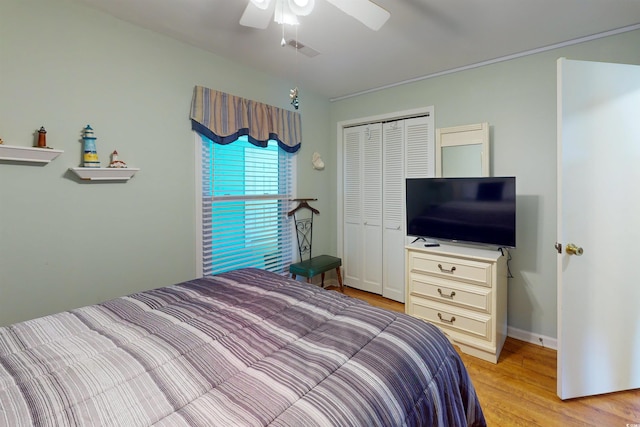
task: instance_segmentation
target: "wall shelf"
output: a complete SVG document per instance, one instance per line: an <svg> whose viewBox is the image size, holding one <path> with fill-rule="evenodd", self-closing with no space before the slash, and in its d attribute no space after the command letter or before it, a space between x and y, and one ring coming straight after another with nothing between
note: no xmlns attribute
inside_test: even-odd
<svg viewBox="0 0 640 427"><path fill-rule="evenodd" d="M69 169L75 173L75 174L83 180L96 181L128 181L136 172L140 170L139 168L95 168L77 167Z"/></svg>
<svg viewBox="0 0 640 427"><path fill-rule="evenodd" d="M29 147L16 146L0 144L0 160L19 162L36 163L40 163L45 164L50 162L60 155L64 151L49 148Z"/></svg>

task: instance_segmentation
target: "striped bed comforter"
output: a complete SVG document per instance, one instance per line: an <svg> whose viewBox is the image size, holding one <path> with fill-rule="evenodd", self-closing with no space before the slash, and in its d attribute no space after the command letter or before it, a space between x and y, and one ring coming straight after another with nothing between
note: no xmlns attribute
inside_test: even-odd
<svg viewBox="0 0 640 427"><path fill-rule="evenodd" d="M244 269L118 298L110 301L0 328L0 426L243 426L446 426L485 425L483 414L466 370L451 344L436 327L406 315L376 308L356 299L257 269Z"/></svg>

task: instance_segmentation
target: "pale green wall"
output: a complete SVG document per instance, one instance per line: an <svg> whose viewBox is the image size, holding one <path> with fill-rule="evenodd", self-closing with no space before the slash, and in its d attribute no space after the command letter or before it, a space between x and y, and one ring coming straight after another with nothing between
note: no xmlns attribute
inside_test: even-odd
<svg viewBox="0 0 640 427"><path fill-rule="evenodd" d="M492 175L517 176L517 249L512 251L511 271L514 276L509 282L508 323L510 327L550 337L556 337L556 256L554 250L556 230L556 60L560 57L584 60L640 64L640 30L629 32L534 55L447 75L334 102L331 107L331 125L335 135L338 122L431 105L435 106L435 127L444 127L489 121L491 127Z"/></svg>
<svg viewBox="0 0 640 427"><path fill-rule="evenodd" d="M46 167L0 162L0 325L92 303L140 290L172 284L195 277L195 216L194 135L190 129L189 110L193 86L202 85L289 109L289 93L292 83L237 64L119 20L71 0L0 0L0 137L9 145L32 146L36 129L45 125L48 145L66 151ZM329 101L300 89L304 141L298 169L300 195L317 197L322 227L334 208L328 198L334 192L321 181L336 172L330 163L325 171L315 173L310 166L312 151L333 152L329 122ZM95 129L100 160L105 163L111 150L118 149L121 159L142 170L128 183L78 183L67 169L81 165L81 130L89 123ZM329 251L335 246L329 233L318 233L315 243L318 250Z"/></svg>
<svg viewBox="0 0 640 427"><path fill-rule="evenodd" d="M0 136L7 144L31 146L34 132L43 124L48 130L48 144L66 152L46 167L0 163L0 325L88 304L139 290L172 284L195 276L194 139L187 116L193 86L199 84L286 108L291 82L261 73L126 23L69 0L0 0ZM336 254L337 237L334 232L337 223L336 126L341 121L434 104L437 128L486 121L491 124L493 174L518 176L518 248L513 251L509 289L509 326L551 337L556 337L555 220L556 58L563 56L574 59L630 63L640 63L640 30L331 103L301 88L304 141L298 164L298 196L317 197L320 212L313 249ZM80 131L89 122L96 131L101 161L115 148L125 161L142 170L127 184L79 184L66 170L80 164ZM324 171L311 170L311 154L319 150L327 166Z"/></svg>

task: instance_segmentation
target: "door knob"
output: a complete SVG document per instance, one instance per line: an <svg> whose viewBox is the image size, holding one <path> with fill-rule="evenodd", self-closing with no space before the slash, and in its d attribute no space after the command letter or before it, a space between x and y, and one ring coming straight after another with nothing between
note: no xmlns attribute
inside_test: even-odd
<svg viewBox="0 0 640 427"><path fill-rule="evenodd" d="M582 247L579 247L572 243L567 244L567 245L565 250L567 254L581 256L584 252Z"/></svg>

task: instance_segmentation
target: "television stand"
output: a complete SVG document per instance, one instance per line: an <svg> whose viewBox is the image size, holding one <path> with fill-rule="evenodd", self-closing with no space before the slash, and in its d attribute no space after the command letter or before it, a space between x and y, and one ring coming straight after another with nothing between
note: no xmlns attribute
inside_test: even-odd
<svg viewBox="0 0 640 427"><path fill-rule="evenodd" d="M415 243L406 246L406 284L405 309L406 313L432 323L440 328L448 337L463 352L493 363L497 362L507 334L507 277L506 258L501 251L443 244L438 247L425 247L421 244Z"/></svg>

